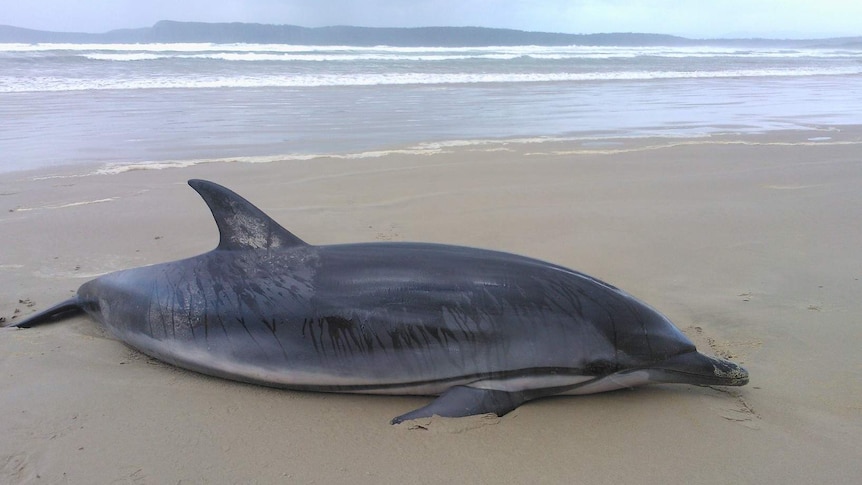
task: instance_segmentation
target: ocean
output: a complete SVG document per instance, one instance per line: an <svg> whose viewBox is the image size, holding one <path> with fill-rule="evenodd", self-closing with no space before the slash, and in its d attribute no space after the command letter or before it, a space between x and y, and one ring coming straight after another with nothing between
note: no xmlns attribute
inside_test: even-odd
<svg viewBox="0 0 862 485"><path fill-rule="evenodd" d="M618 47L540 47L424 48L229 44L0 44L0 172L78 168L109 173L138 168L160 168L223 160L257 162L333 155L351 157L374 156L394 150L431 151L450 145L501 143L537 143L547 140L661 136L705 136L718 133L758 132L862 124L862 48Z"/></svg>

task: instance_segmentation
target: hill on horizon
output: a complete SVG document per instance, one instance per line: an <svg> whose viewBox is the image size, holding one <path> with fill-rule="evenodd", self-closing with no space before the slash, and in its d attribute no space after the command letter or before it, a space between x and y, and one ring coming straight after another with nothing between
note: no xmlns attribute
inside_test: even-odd
<svg viewBox="0 0 862 485"><path fill-rule="evenodd" d="M311 28L292 25L245 23L219 23L183 22L163 20L148 28L122 29L101 33L53 32L0 25L0 43L196 43L200 42L221 43L255 43L268 44L368 46L383 45L399 47L463 47L533 45L553 46L572 45L617 46L671 46L704 45L801 47L862 47L862 37L797 40L767 39L694 39L662 34L634 33L569 34L480 27L440 27L384 28L338 26Z"/></svg>

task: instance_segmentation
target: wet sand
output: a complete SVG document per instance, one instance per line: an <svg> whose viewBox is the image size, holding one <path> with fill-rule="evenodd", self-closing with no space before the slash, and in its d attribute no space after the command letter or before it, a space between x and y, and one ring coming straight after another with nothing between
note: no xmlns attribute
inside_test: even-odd
<svg viewBox="0 0 862 485"><path fill-rule="evenodd" d="M395 153L375 158L298 160L264 164L214 163L178 169L129 171L120 174L41 178L35 173L8 173L0 183L0 316L8 323L66 298L83 282L105 272L196 255L214 247L218 233L205 205L184 181L204 177L236 190L310 244L384 240L441 242L504 250L551 261L589 273L633 293L670 317L702 350L741 362L752 373L749 386L729 389L663 385L589 396L551 398L526 404L503 418L477 417L389 426L389 418L425 404L429 399L292 392L235 383L180 370L145 357L109 337L85 317L28 330L0 329L0 483L572 483L856 483L862 476L862 324L862 129L846 126L836 130L686 139L648 139L595 143L501 144L454 148L430 155Z"/></svg>

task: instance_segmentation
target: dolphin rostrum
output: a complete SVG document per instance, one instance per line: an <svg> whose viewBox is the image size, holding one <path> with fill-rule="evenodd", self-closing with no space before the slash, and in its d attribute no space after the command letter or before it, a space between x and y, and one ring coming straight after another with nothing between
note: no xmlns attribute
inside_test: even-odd
<svg viewBox="0 0 862 485"><path fill-rule="evenodd" d="M188 182L207 202L221 233L216 249L188 259L114 272L84 283L74 297L12 326L29 327L86 311L125 344L162 361L206 374L263 385L313 391L439 396L426 406L392 419L392 423L435 415L455 417L484 413L503 415L527 401L556 394L587 394L658 382L703 385L741 386L748 382L748 371L729 361L704 355L664 316L620 289L586 275L554 264L502 252L448 245L415 243L371 243L316 246L305 243L237 194L212 182L194 179Z"/></svg>

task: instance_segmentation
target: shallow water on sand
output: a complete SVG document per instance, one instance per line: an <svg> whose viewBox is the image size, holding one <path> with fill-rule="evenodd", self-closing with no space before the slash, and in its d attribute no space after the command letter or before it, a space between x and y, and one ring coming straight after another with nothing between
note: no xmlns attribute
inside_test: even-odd
<svg viewBox="0 0 862 485"><path fill-rule="evenodd" d="M668 135L681 136L803 128L862 123L862 51L845 50L606 47L523 47L463 49L334 48L195 44L129 46L0 44L0 172L78 165L205 160L238 157L275 157L354 153L410 147L416 144L518 137L540 142L548 137L588 138Z"/></svg>

